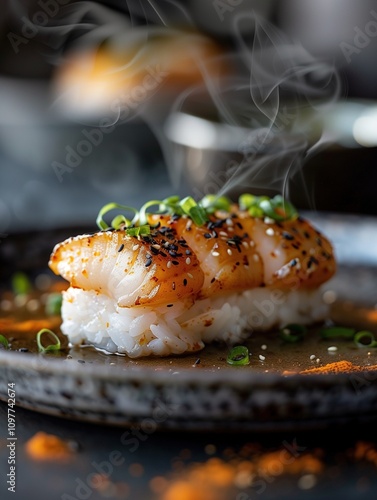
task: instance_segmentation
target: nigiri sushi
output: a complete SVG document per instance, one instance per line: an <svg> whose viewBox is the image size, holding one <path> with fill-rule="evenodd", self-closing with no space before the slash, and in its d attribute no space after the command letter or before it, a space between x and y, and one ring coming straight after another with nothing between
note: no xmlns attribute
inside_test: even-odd
<svg viewBox="0 0 377 500"><path fill-rule="evenodd" d="M113 203L101 210L97 219L100 232L75 236L55 245L48 263L53 272L67 280L71 286L63 293L61 329L72 344L88 343L111 353L121 353L133 358L152 355L161 356L199 351L208 343L219 341L231 345L242 342L256 330L267 330L289 323L309 324L325 319L327 307L322 300L321 285L330 279L337 270L332 243L308 221L299 216L292 205L279 195L271 199L245 194L235 203L224 197L207 196L197 204L190 196L182 200L175 196L147 204L130 220L119 214L109 227L102 217L112 209L130 209ZM149 210L152 205L158 206L154 212Z"/></svg>

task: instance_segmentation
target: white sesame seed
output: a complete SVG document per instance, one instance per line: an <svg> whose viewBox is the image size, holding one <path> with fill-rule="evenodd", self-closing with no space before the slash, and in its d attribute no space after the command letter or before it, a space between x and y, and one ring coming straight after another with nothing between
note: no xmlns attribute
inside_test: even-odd
<svg viewBox="0 0 377 500"><path fill-rule="evenodd" d="M186 259L186 264L189 265L190 265L191 261L191 260L188 256Z"/></svg>
<svg viewBox="0 0 377 500"><path fill-rule="evenodd" d="M323 301L327 304L331 304L335 302L337 298L337 294L333 291L331 290L327 290L329 291L324 292L323 297Z"/></svg>
<svg viewBox="0 0 377 500"><path fill-rule="evenodd" d="M275 232L273 228L270 228L266 229L266 234L270 236L272 236L276 233Z"/></svg>
<svg viewBox="0 0 377 500"><path fill-rule="evenodd" d="M187 273L187 276L192 279L193 279L193 275L191 273Z"/></svg>
<svg viewBox="0 0 377 500"><path fill-rule="evenodd" d="M310 356L310 360L313 360L317 357L313 354L311 355Z"/></svg>
<svg viewBox="0 0 377 500"><path fill-rule="evenodd" d="M250 247L254 247L255 246L255 242L254 241L250 241L249 244Z"/></svg>
<svg viewBox="0 0 377 500"><path fill-rule="evenodd" d="M317 358L316 361L316 363L320 363L320 358Z"/></svg>
<svg viewBox="0 0 377 500"><path fill-rule="evenodd" d="M329 348L328 346L328 351L331 352L336 352L338 350L337 346L330 346Z"/></svg>
<svg viewBox="0 0 377 500"><path fill-rule="evenodd" d="M135 244L132 248L133 252L134 251L138 250L139 246L140 245Z"/></svg>
<svg viewBox="0 0 377 500"><path fill-rule="evenodd" d="M275 223L274 219L273 219L269 217L265 217L264 219L264 223L269 224L271 224Z"/></svg>
<svg viewBox="0 0 377 500"><path fill-rule="evenodd" d="M158 250L162 247L158 244L153 244L152 247Z"/></svg>
<svg viewBox="0 0 377 500"><path fill-rule="evenodd" d="M228 232L233 232L234 230L234 228L232 227L228 227Z"/></svg>
<svg viewBox="0 0 377 500"><path fill-rule="evenodd" d="M253 260L257 262L258 260L259 262L259 255L258 254L254 254L253 256Z"/></svg>
<svg viewBox="0 0 377 500"><path fill-rule="evenodd" d="M227 237L227 233L224 231L220 231L219 234L219 236L222 236Z"/></svg>
<svg viewBox="0 0 377 500"><path fill-rule="evenodd" d="M167 263L167 268L170 269L172 265L172 263L173 262L169 261Z"/></svg>
<svg viewBox="0 0 377 500"><path fill-rule="evenodd" d="M227 218L229 219L226 219L226 222L228 226L233 226L233 220L231 218Z"/></svg>
<svg viewBox="0 0 377 500"><path fill-rule="evenodd" d="M261 345L261 349L264 350L268 349L267 348L267 346L268 345L265 344Z"/></svg>
<svg viewBox="0 0 377 500"><path fill-rule="evenodd" d="M249 248L249 246L248 242L244 241L243 240L242 244L245 248Z"/></svg>
<svg viewBox="0 0 377 500"><path fill-rule="evenodd" d="M212 256L217 257L221 254L220 253L216 251L213 251L212 254Z"/></svg>
<svg viewBox="0 0 377 500"><path fill-rule="evenodd" d="M227 250L228 255L232 255L232 251L229 247Z"/></svg>
<svg viewBox="0 0 377 500"><path fill-rule="evenodd" d="M259 357L260 360L263 361L266 359L265 356L264 356L260 354Z"/></svg>

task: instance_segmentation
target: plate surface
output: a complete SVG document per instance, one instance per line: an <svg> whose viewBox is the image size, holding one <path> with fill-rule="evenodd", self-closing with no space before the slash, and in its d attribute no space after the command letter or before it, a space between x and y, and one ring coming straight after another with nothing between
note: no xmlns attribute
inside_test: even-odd
<svg viewBox="0 0 377 500"><path fill-rule="evenodd" d="M377 418L377 349L358 348L347 340L321 340L318 330L323 325L315 325L302 343L284 344L274 331L262 334L253 333L247 344L251 353L251 361L248 366L234 367L225 363L228 347L224 345L212 345L193 355L177 356L167 358L131 360L123 356L107 355L88 347L71 349L68 355L60 357L0 350L0 399L6 400L8 383L16 383L16 404L36 411L74 419L120 425L142 424L145 428L165 428L263 430L323 426L330 422L343 422ZM377 220L373 218L330 214L304 214L334 242L339 266L337 274L323 289L333 292L330 318L337 323L377 332ZM40 255L35 257L35 272L41 271L40 263L48 259L47 249L66 236L67 230L58 230L43 239ZM323 374L300 372L347 360L358 371L341 371ZM8 251L13 243L15 266L17 263L17 248L22 246L22 235L8 237ZM34 248L28 234L28 245L36 251L42 235L36 235ZM338 348L335 352L327 351L333 344Z"/></svg>

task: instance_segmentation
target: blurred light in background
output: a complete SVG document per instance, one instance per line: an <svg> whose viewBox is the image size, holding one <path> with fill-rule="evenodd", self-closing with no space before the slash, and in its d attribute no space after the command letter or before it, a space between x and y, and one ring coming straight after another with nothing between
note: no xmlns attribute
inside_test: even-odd
<svg viewBox="0 0 377 500"><path fill-rule="evenodd" d="M358 2L351 0L243 0L228 2L194 0L167 2L105 0L96 2L23 0L5 0L0 25L0 232L87 223L92 225L100 207L111 200L137 206L150 198L163 197L175 192L182 195L196 186L191 175L193 164L202 188L219 189L227 179L226 171L259 144L258 130L271 127L285 136L298 132L306 136L309 146L318 141L318 153L306 159L291 185L291 193L301 207L377 214L377 207L368 191L376 180L376 132L377 66L375 62L377 35L373 37L372 23L377 21L377 0ZM340 92L324 93L323 61L339 75ZM282 164L277 161L274 173L265 170L258 180L270 190ZM209 98L190 107L195 93L200 91ZM244 175L239 188L250 188ZM360 181L359 195L352 189ZM335 181L343 171L341 184ZM303 108L302 93L307 101ZM326 190L332 184L333 194ZM252 132L245 140L244 132Z"/></svg>

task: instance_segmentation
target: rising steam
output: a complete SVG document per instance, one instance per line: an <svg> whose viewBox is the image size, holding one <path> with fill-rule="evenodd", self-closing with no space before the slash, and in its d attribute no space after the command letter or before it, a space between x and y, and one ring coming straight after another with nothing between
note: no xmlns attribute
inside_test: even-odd
<svg viewBox="0 0 377 500"><path fill-rule="evenodd" d="M199 138L198 130L182 129L181 137L176 140L179 130L174 124L177 117L194 116L199 106L201 114L197 118L203 127L206 122L208 143L214 149L234 152L237 159L216 165L218 182L216 192L229 193L240 186L243 190L272 189L288 196L289 179L302 167L304 161L322 146L320 134L316 136L313 123L329 105L338 99L341 91L341 83L335 67L317 60L298 43L293 42L278 28L252 12L239 11L233 16L232 34L235 48L227 51L208 51L209 38L194 30L195 24L186 8L173 0L160 2L138 0L127 4L126 13L122 15L103 5L86 1L62 6L47 26L38 26L39 33L49 47L55 64L64 66L72 54L90 48L94 54L104 44L117 54L129 51L132 57L110 68L106 77L117 80L117 88L108 87L100 94L96 91L89 100L91 88L78 89L73 83L68 89L61 89L55 104L59 104L61 109L75 110L88 118L88 109L98 123L105 116L109 125L118 124L140 117L150 126L159 142L174 186L178 186L187 170L187 157L181 148L171 142L189 146L195 150L195 139L204 144L205 132ZM192 67L201 77L191 80L182 69L187 85L165 85L165 79L161 77L158 85L149 92L144 92L137 75L156 64L168 78L175 67L168 56L178 43L193 62ZM200 194L204 195L211 191L205 173L201 172L202 185ZM150 60L150 50L161 39L167 41L160 52L156 51ZM122 90L122 85L129 85L133 77L136 82L131 90ZM195 168L206 170L209 166L198 161ZM18 15L22 14L19 2L13 2ZM215 116L215 122L207 121L208 115ZM179 30L177 26L186 26L190 31ZM141 97L135 100L136 90ZM245 33L254 35L246 38Z"/></svg>

